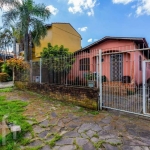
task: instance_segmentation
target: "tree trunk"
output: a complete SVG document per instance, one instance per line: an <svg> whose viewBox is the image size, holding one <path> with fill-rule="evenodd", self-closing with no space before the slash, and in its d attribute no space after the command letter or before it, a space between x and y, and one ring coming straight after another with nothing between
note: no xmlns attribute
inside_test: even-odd
<svg viewBox="0 0 150 150"><path fill-rule="evenodd" d="M13 46L14 58L16 58L16 39L17 38L13 37Z"/></svg>
<svg viewBox="0 0 150 150"><path fill-rule="evenodd" d="M13 66L13 84L15 81L15 70Z"/></svg>
<svg viewBox="0 0 150 150"><path fill-rule="evenodd" d="M30 30L29 35L29 60L32 60L32 35Z"/></svg>
<svg viewBox="0 0 150 150"><path fill-rule="evenodd" d="M28 44L29 46L28 40L29 42L28 37L28 32L26 32L24 40L24 53L25 61L28 61L28 51L29 47Z"/></svg>

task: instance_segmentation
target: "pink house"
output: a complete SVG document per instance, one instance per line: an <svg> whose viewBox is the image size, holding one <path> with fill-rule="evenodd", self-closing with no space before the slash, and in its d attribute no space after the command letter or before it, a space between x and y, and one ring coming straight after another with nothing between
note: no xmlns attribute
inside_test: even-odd
<svg viewBox="0 0 150 150"><path fill-rule="evenodd" d="M124 78L128 78L128 83L134 83L139 86L142 82L142 61L146 59L149 59L150 55L150 49L148 49L148 44L145 38L121 37L105 37L75 52L75 61L73 65L71 70L68 75L68 81L72 81L77 79L84 82L85 80L85 75L89 72L94 73L99 72L97 63L98 61L98 54L100 49L102 52L102 75L106 77L106 81L108 82L115 81L123 81ZM146 70L147 78L148 80L150 77L150 64L147 64Z"/></svg>

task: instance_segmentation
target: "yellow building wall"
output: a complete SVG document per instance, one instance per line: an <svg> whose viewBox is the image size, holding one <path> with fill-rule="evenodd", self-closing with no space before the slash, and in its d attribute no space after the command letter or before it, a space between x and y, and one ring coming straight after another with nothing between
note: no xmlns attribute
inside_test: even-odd
<svg viewBox="0 0 150 150"><path fill-rule="evenodd" d="M40 53L41 53L44 47L47 47L47 44L50 43L52 44L53 43L52 36L52 30L50 27L47 32L47 34L43 40L42 38L41 42L40 40L41 44L40 46L35 46L34 48L34 52L35 56L33 56L33 60L34 59L38 57L40 57Z"/></svg>
<svg viewBox="0 0 150 150"><path fill-rule="evenodd" d="M70 52L73 52L77 50L81 49L81 37L79 33L77 33L70 24L65 24L61 23L63 24L52 24L52 27L49 28L47 32L47 34L45 38L41 40L41 46L35 46L34 50L35 52L35 57L32 58L34 59L38 57L40 57L40 53L41 53L44 47L47 47L47 44L50 43L52 44L52 46L56 45L61 46L59 45L64 45L64 47L69 49Z"/></svg>

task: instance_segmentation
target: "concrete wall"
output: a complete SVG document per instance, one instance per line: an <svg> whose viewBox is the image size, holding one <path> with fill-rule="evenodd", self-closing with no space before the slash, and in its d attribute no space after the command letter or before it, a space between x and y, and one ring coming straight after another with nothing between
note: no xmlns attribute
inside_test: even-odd
<svg viewBox="0 0 150 150"><path fill-rule="evenodd" d="M29 89L27 90L33 91L39 94L40 93L50 97L50 98L61 101L70 102L70 104L74 104L88 108L92 109L97 110L97 106L98 96L99 90L95 88L89 88L77 87L69 86L45 84L33 83L24 82L16 81L15 84L16 87L20 89Z"/></svg>

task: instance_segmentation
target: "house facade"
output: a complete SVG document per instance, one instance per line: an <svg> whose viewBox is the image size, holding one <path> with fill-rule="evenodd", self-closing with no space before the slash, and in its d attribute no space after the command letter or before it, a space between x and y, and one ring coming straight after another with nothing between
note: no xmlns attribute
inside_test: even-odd
<svg viewBox="0 0 150 150"><path fill-rule="evenodd" d="M66 48L68 48L70 52L74 52L79 49L81 49L81 40L82 40L81 36L73 27L70 23L54 23L46 25L47 27L47 34L45 38L41 40L41 46L35 46L33 49L34 53L33 54L33 59L39 58L42 51L44 47L47 47L47 44L50 43L51 43L52 46L58 45L58 46L62 45Z"/></svg>
<svg viewBox="0 0 150 150"><path fill-rule="evenodd" d="M148 45L146 39L144 38L140 38L120 37L105 37L87 46L86 47L75 52L75 63L74 63L70 72L68 75L68 80L75 80L76 77L80 78L79 80L83 81L84 83L85 79L85 75L89 72L94 73L99 72L98 59L98 54L100 49L102 52L102 75L106 77L106 81L108 82L115 81L122 81L124 77L125 78L130 78L128 82L132 83L132 82L136 84L136 85L140 85L142 82L142 61L146 59L149 59L150 55L150 50L146 50L142 51L142 49L148 49ZM150 77L150 64L148 64L146 68L146 78L149 79Z"/></svg>

